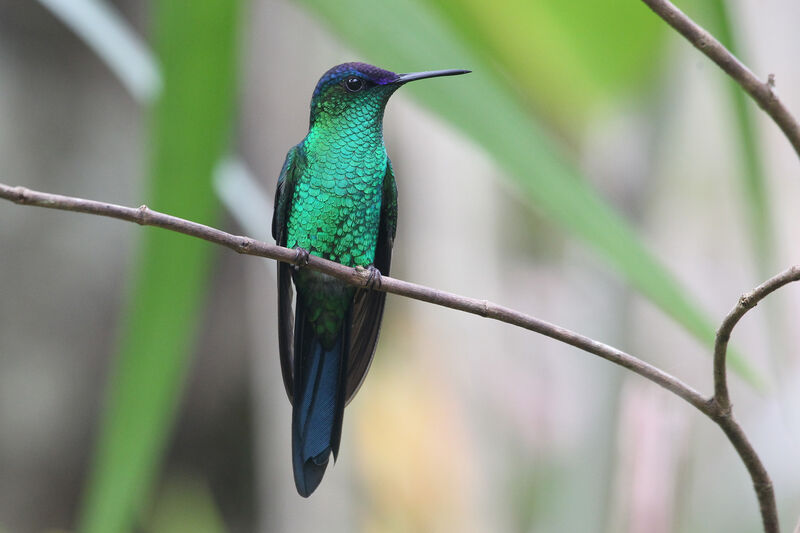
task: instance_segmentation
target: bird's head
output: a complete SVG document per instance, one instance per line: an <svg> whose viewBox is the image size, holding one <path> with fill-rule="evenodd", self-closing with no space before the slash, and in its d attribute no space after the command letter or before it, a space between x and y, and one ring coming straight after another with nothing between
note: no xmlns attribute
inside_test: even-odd
<svg viewBox="0 0 800 533"><path fill-rule="evenodd" d="M410 81L434 77L462 74L471 72L467 70L446 70L399 74L360 62L349 62L332 67L321 77L314 91L311 103L311 126L319 120L326 119L336 121L337 116L349 121L381 121L386 103L390 96L401 86Z"/></svg>

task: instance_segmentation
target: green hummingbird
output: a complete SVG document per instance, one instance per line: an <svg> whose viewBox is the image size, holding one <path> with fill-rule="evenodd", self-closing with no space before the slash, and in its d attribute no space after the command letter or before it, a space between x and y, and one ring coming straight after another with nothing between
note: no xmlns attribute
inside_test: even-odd
<svg viewBox="0 0 800 533"><path fill-rule="evenodd" d="M312 95L309 132L303 141L288 151L277 185L271 234L279 245L296 249L300 259L311 254L352 267L369 268L372 287L389 271L397 221L397 191L393 171L384 145L382 126L385 106L391 95L406 82L428 78L464 74L469 70L445 70L398 74L365 63L352 62L334 66L321 77ZM377 343L386 295L382 292L355 288L322 273L278 263L279 352L284 384L292 406L292 450L294 478L298 494L307 498L321 482L331 454L338 456L344 407L357 392L369 368ZM294 312L292 280L297 292Z"/></svg>

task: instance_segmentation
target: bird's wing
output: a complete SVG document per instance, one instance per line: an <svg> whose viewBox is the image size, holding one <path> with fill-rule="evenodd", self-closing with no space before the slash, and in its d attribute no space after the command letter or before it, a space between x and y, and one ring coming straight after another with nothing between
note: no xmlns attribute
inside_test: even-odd
<svg viewBox="0 0 800 533"><path fill-rule="evenodd" d="M353 306L350 348L347 361L346 402L350 401L361 385L372 361L380 329L386 294L387 293L365 289L359 289L356 294ZM397 190L391 163L387 159L387 167L384 179L378 239L373 263L382 275L388 276L390 272L392 249L396 231L397 215Z"/></svg>
<svg viewBox="0 0 800 533"><path fill-rule="evenodd" d="M279 351L282 375L285 388L290 401L292 400L293 381L292 377L293 359L293 312L292 307L293 293L291 277L291 265L279 261L277 275L278 297L278 327ZM299 147L295 146L289 150L278 180L274 203L274 210L272 224L272 235L278 245L285 246L287 238L287 226L296 180L299 173L300 160Z"/></svg>

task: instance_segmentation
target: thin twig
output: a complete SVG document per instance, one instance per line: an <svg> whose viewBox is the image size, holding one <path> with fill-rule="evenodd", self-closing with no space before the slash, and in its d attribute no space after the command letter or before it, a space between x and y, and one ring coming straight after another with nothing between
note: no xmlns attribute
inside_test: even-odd
<svg viewBox="0 0 800 533"><path fill-rule="evenodd" d="M679 9L667 0L642 0L653 11L683 36L694 46L713 61L741 86L752 98L778 125L794 148L795 152L800 156L800 125L778 97L774 89L774 75L770 74L766 82L759 80L748 67L741 62L714 37L707 31L693 21Z"/></svg>
<svg viewBox="0 0 800 533"><path fill-rule="evenodd" d="M794 266L768 280L749 292L742 295L735 306L725 318L717 332L714 350L714 399L723 411L729 410L731 405L727 386L726 363L727 348L732 330L743 316L769 294L781 287L791 282L800 280L800 268Z"/></svg>
<svg viewBox="0 0 800 533"><path fill-rule="evenodd" d="M569 330L512 309L483 300L479 300L388 277L382 277L379 290L496 320L536 332L598 356L640 375L682 398L720 426L736 450L750 474L758 499L766 533L778 533L777 511L771 481L759 458L741 428L732 416L729 401L724 409L715 397L707 398L681 380L642 360L615 348ZM0 183L0 197L22 205L29 205L99 215L166 229L205 240L232 249L238 253L268 258L292 264L299 264L300 260L294 250L256 240L248 237L238 236L201 224L151 210L145 206L133 208L107 203L35 191L22 187L13 187ZM369 280L369 271L355 269L311 255L305 268L325 273L354 286L367 287ZM749 307L737 307L721 326L717 350L721 350L721 356L715 355L715 384L718 376L724 382L725 348L733 326ZM756 302L790 280L780 283L784 276L799 275L800 267L795 267L752 291Z"/></svg>
<svg viewBox="0 0 800 533"><path fill-rule="evenodd" d="M730 409L718 413L718 417L711 417L725 433L748 470L758 500L762 523L765 533L780 533L778 518L777 507L771 478L738 422L734 418Z"/></svg>

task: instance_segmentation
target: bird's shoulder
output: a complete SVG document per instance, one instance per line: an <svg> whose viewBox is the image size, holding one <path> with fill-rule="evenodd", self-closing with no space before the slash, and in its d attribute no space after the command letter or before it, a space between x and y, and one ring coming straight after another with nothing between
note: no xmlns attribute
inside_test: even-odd
<svg viewBox="0 0 800 533"><path fill-rule="evenodd" d="M290 208L291 201L298 178L303 174L303 170L306 164L306 160L303 141L289 149L279 175L277 182L274 203L274 208L272 224L272 233L277 242L281 244L288 212Z"/></svg>

